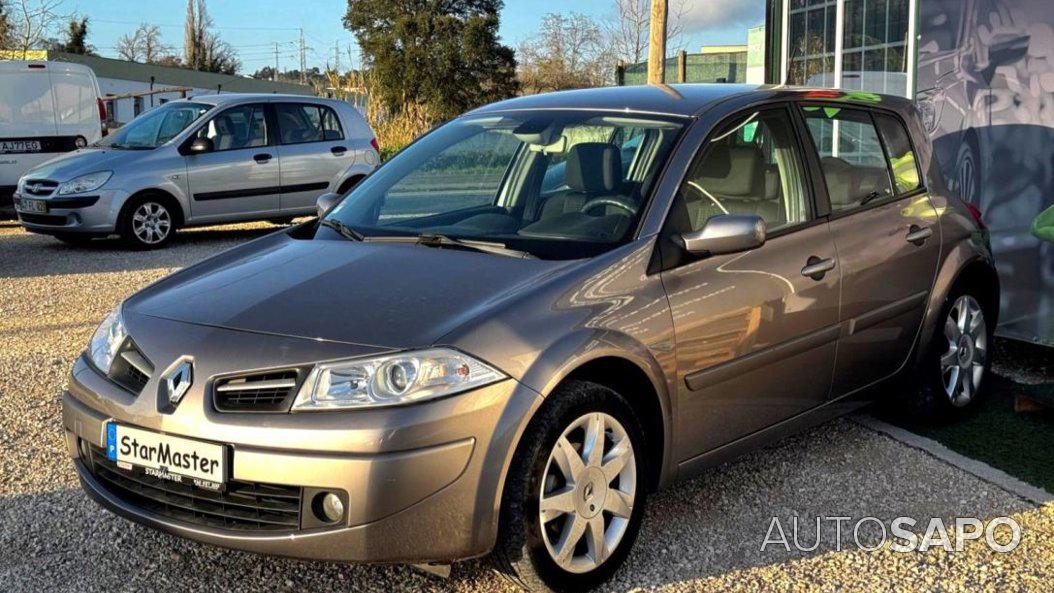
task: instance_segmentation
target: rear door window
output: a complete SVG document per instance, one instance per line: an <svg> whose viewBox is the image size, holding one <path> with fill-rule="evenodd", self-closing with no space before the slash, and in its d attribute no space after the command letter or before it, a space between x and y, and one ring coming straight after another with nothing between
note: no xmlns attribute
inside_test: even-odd
<svg viewBox="0 0 1054 593"><path fill-rule="evenodd" d="M898 194L907 193L919 188L921 184L921 180L915 154L907 132L902 123L891 115L875 113L874 118L888 154L889 165L893 175L893 180Z"/></svg>
<svg viewBox="0 0 1054 593"><path fill-rule="evenodd" d="M47 124L52 126L55 124L53 99L49 74L42 70L28 70L24 71L8 71L0 72L0 124L8 124L14 126L21 126L27 124Z"/></svg>
<svg viewBox="0 0 1054 593"><path fill-rule="evenodd" d="M832 212L851 210L873 201L891 198L893 194L885 153L877 131L869 113L863 110L847 109L837 106L809 106L803 107L808 130L819 155L819 160L830 200Z"/></svg>
<svg viewBox="0 0 1054 593"><path fill-rule="evenodd" d="M339 140L343 139L343 133L339 119L334 111L326 106L315 104L287 103L276 103L275 107L280 137L282 144L293 144L313 142Z"/></svg>

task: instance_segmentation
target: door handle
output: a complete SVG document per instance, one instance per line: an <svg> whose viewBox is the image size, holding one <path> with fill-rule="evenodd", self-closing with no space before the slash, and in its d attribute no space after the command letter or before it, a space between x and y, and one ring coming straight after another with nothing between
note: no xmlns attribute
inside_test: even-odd
<svg viewBox="0 0 1054 593"><path fill-rule="evenodd" d="M922 228L917 225L910 225L908 233L905 238L909 242L919 246L923 245L928 238L932 236L933 232L931 227Z"/></svg>
<svg viewBox="0 0 1054 593"><path fill-rule="evenodd" d="M818 281L822 279L828 271L834 270L836 264L834 258L821 258L817 256L811 256L807 261L806 265L802 268L801 273L802 276L811 278Z"/></svg>
<svg viewBox="0 0 1054 593"><path fill-rule="evenodd" d="M335 155L338 156L344 155L347 150L346 147L342 146L334 146L330 148L330 152Z"/></svg>
<svg viewBox="0 0 1054 593"><path fill-rule="evenodd" d="M272 155L267 153L260 153L253 156L254 161L258 163L265 163L272 159Z"/></svg>

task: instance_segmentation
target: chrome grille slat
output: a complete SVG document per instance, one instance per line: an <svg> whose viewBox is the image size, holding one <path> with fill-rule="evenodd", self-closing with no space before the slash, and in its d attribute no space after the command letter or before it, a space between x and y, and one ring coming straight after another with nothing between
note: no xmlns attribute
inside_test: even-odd
<svg viewBox="0 0 1054 593"><path fill-rule="evenodd" d="M295 394L301 375L296 369L282 371L273 371L219 379L213 389L213 398L216 409L222 412L286 412Z"/></svg>

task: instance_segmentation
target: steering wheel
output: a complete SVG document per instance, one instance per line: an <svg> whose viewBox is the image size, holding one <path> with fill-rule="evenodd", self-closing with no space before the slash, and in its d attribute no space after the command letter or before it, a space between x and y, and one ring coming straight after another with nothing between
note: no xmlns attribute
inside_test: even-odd
<svg viewBox="0 0 1054 593"><path fill-rule="evenodd" d="M600 206L613 206L626 211L632 216L636 215L639 209L637 204L627 198L616 196L609 196L607 197L599 197L588 201L581 207L580 212L584 214Z"/></svg>

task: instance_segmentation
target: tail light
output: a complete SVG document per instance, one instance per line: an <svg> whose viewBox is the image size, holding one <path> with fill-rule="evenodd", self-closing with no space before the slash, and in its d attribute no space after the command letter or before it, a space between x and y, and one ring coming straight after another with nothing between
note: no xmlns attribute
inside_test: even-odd
<svg viewBox="0 0 1054 593"><path fill-rule="evenodd" d="M101 129L101 136L108 136L106 109L105 104L101 98L97 98L97 104L99 113Z"/></svg>
<svg viewBox="0 0 1054 593"><path fill-rule="evenodd" d="M984 230L988 228L987 227L983 220L981 212L978 207L973 204L969 202L965 202L965 205L970 214L980 230Z"/></svg>
<svg viewBox="0 0 1054 593"><path fill-rule="evenodd" d="M370 139L370 144L374 149L375 151L380 152L380 149L379 144L376 138L375 137Z"/></svg>

